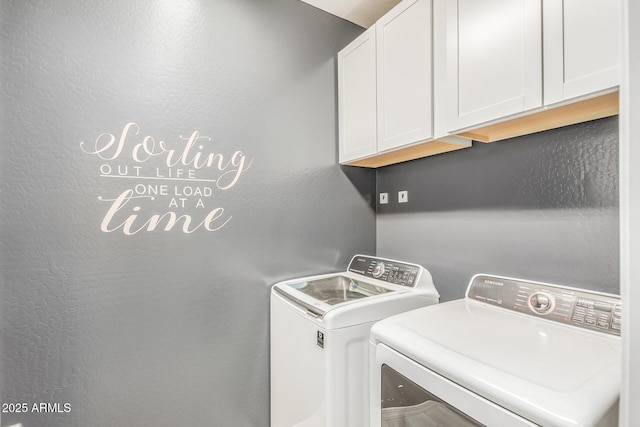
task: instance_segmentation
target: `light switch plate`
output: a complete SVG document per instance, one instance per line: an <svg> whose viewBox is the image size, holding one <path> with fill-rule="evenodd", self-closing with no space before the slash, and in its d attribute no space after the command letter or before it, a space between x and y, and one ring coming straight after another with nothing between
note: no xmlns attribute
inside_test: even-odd
<svg viewBox="0 0 640 427"><path fill-rule="evenodd" d="M384 192L385 193L380 193L380 197L379 202L381 204L388 204L388 193Z"/></svg>
<svg viewBox="0 0 640 427"><path fill-rule="evenodd" d="M398 203L407 203L408 201L408 191L404 190L398 192Z"/></svg>

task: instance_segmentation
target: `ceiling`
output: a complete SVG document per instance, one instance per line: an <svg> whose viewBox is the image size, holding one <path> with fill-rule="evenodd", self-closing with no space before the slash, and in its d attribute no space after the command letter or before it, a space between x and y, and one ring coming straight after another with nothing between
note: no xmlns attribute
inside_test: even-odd
<svg viewBox="0 0 640 427"><path fill-rule="evenodd" d="M376 22L383 15L401 1L399 0L302 0L302 1L329 13L337 16L354 23L364 28L368 28Z"/></svg>

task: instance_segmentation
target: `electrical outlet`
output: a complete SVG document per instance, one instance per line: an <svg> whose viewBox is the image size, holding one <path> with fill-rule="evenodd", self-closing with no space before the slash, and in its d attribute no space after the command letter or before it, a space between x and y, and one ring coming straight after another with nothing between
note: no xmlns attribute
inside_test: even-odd
<svg viewBox="0 0 640 427"><path fill-rule="evenodd" d="M385 193L380 193L380 197L379 202L381 204L388 204L388 193L384 192Z"/></svg>
<svg viewBox="0 0 640 427"><path fill-rule="evenodd" d="M407 203L408 201L408 191L404 190L405 191L399 191L398 194L398 203Z"/></svg>

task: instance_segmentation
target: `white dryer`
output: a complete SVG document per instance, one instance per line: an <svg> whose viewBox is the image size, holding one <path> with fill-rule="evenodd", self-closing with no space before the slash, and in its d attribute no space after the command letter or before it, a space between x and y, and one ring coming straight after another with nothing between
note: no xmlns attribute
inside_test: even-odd
<svg viewBox="0 0 640 427"><path fill-rule="evenodd" d="M617 426L621 370L621 353L620 330L621 304L618 296L536 282L478 274L471 281L464 299L440 304L391 317L374 325L371 332L371 396L371 426L533 426Z"/></svg>
<svg viewBox="0 0 640 427"><path fill-rule="evenodd" d="M370 328L376 321L401 312L438 303L439 297L429 271L416 264L360 255L356 255L352 259L346 272L333 273L289 280L274 285L271 294L271 349L271 427L363 427L369 424L369 365L368 344Z"/></svg>

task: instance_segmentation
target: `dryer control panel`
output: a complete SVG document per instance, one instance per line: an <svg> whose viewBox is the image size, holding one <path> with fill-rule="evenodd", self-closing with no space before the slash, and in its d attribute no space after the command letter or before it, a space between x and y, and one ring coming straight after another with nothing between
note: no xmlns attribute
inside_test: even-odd
<svg viewBox="0 0 640 427"><path fill-rule="evenodd" d="M357 255L351 261L348 268L348 271L386 282L407 287L414 287L418 281L422 270L422 266L380 258Z"/></svg>
<svg viewBox="0 0 640 427"><path fill-rule="evenodd" d="M563 286L488 275L476 275L471 281L467 291L468 298L521 313L544 318L554 321L614 335L620 335L621 321L621 302L619 296Z"/></svg>

